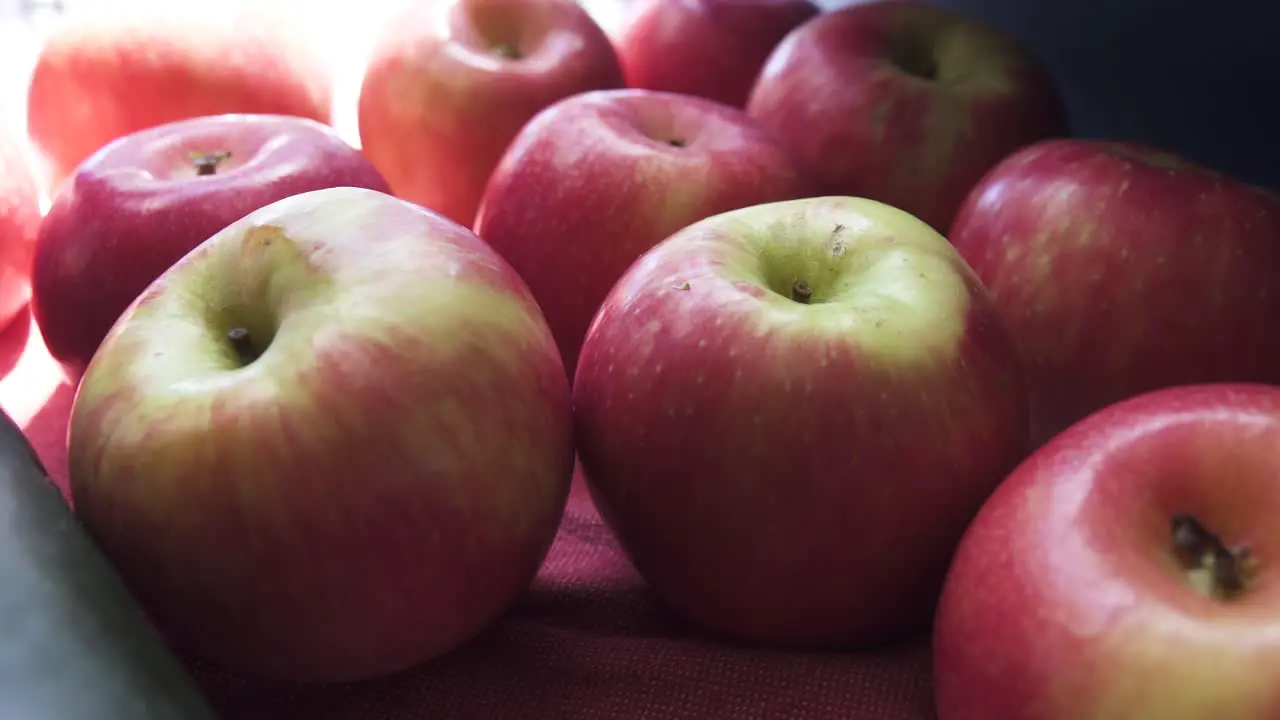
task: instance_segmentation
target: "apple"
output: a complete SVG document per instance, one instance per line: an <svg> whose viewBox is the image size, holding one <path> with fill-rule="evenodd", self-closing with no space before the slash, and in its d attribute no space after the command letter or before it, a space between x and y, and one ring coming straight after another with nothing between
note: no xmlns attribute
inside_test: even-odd
<svg viewBox="0 0 1280 720"><path fill-rule="evenodd" d="M296 23L281 18L262 2L249 8L225 4L216 11L189 9L184 3L112 3L78 9L52 31L39 52L28 88L27 129L47 162L54 189L82 161L112 139L161 124L199 116L238 113L297 115L328 123L331 99L328 65L290 30Z"/></svg>
<svg viewBox="0 0 1280 720"><path fill-rule="evenodd" d="M31 266L37 229L41 219L38 185L23 142L8 131L0 130L0 327L8 327L27 305L31 294Z"/></svg>
<svg viewBox="0 0 1280 720"><path fill-rule="evenodd" d="M424 209L372 189L328 188L281 199L231 224L159 277L114 326L77 389L69 426L69 480L77 513L165 633L184 654L251 676L304 681L345 681L392 673L457 648L493 621L531 582L556 532L569 489L574 462L569 389L554 342L528 289L508 265L470 231Z"/></svg>
<svg viewBox="0 0 1280 720"><path fill-rule="evenodd" d="M981 283L941 235L906 212L866 198L825 197L765 204L721 214L691 225L644 254L614 287L589 327L573 384L575 433L585 478L598 507L632 562L665 603L693 625L737 641L790 648L857 648L885 642L927 626L952 552L970 519L997 484L1023 458L1027 445L1027 397L1013 348Z"/></svg>
<svg viewBox="0 0 1280 720"><path fill-rule="evenodd" d="M1014 150L1037 140L1067 134L1066 112L1050 75L1025 47L1000 32L958 13L908 0L873 0L819 15L789 34L769 57L747 104L749 114L781 137L812 169L827 193L868 197L905 209L945 233L968 191L990 168Z"/></svg>
<svg viewBox="0 0 1280 720"><path fill-rule="evenodd" d="M1280 388L1254 384L1201 384L1156 390L1101 409L1062 433L1025 461L989 499L961 541L940 601L934 635L934 683L939 720L1059 720L1141 718L1173 720L1273 718L1280 714L1276 669L1280 659L1280 587L1268 573L1280 546L1273 519L1280 510Z"/></svg>
<svg viewBox="0 0 1280 720"><path fill-rule="evenodd" d="M160 274L198 244L255 209L299 192L337 186L356 186L387 192L387 185L370 162L327 126L298 116L224 115L183 120L143 130L113 141L85 161L57 195L39 231L34 257L32 309L49 352L71 378L78 378L104 336L126 307Z"/></svg>
<svg viewBox="0 0 1280 720"><path fill-rule="evenodd" d="M575 0L425 0L411 4L391 18L377 43L363 79L358 102L358 126L362 148L390 183L396 195L438 212L463 225L471 227L488 178L512 139L535 114L557 100L585 91L619 87L624 83L616 54L607 35Z"/></svg>
<svg viewBox="0 0 1280 720"><path fill-rule="evenodd" d="M555 337L571 378L589 322L612 286L642 253L692 222L723 212L767 202L802 198L812 193L809 179L779 141L735 108L692 96L644 90L614 90L580 94L555 104L536 116L520 133L492 175L476 220L475 230L521 274L537 298Z"/></svg>
<svg viewBox="0 0 1280 720"><path fill-rule="evenodd" d="M1062 139L1037 143L1010 156L981 181L963 206L949 235L954 245L986 284L1014 338L1027 371L1032 399L1033 440L1037 445L1088 414L1127 397L1167 386L1226 381L1280 383L1280 338L1273 319L1280 316L1280 202L1275 194L1243 183L1152 146L1114 141Z"/></svg>
<svg viewBox="0 0 1280 720"><path fill-rule="evenodd" d="M628 86L695 95L743 108L765 61L785 35L818 13L820 9L808 0L639 0L619 34L616 44Z"/></svg>

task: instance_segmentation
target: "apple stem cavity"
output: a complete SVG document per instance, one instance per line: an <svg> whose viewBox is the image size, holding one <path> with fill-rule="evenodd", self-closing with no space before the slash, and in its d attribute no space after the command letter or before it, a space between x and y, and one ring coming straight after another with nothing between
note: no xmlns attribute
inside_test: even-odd
<svg viewBox="0 0 1280 720"><path fill-rule="evenodd" d="M523 55L519 48L515 45L510 43L501 43L493 46L493 52L497 55L508 60L517 60L522 59Z"/></svg>
<svg viewBox="0 0 1280 720"><path fill-rule="evenodd" d="M240 361L242 367L251 364L261 355L253 342L249 330L244 327L236 327L227 332L226 337Z"/></svg>
<svg viewBox="0 0 1280 720"><path fill-rule="evenodd" d="M678 138L671 138L667 140L667 144L673 147L678 148L683 148L687 146L687 142L685 139L676 137Z"/></svg>
<svg viewBox="0 0 1280 720"><path fill-rule="evenodd" d="M897 52L893 53L893 62L900 71L924 81L934 81L938 79L939 69L932 48L918 43L907 43L897 48Z"/></svg>
<svg viewBox="0 0 1280 720"><path fill-rule="evenodd" d="M228 151L224 151L213 153L204 153L192 151L189 155L196 170L197 176L211 176L216 174L219 165L229 159L232 154Z"/></svg>
<svg viewBox="0 0 1280 720"><path fill-rule="evenodd" d="M797 279L793 284L791 290L791 299L798 303L807 305L811 303L813 293L813 289L805 281Z"/></svg>
<svg viewBox="0 0 1280 720"><path fill-rule="evenodd" d="M1239 596L1246 588L1256 572L1256 562L1247 547L1227 547L1219 537L1190 515L1175 515L1171 522L1171 537L1174 553L1186 572L1193 587L1206 596L1229 600Z"/></svg>

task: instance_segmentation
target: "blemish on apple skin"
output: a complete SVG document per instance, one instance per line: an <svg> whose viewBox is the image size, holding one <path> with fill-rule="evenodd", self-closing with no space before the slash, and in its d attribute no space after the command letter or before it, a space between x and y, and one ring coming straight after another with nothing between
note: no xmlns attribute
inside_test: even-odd
<svg viewBox="0 0 1280 720"><path fill-rule="evenodd" d="M831 252L833 256L838 258L843 256L847 249L847 245L839 239L840 234L845 230L845 225L841 224L836 224L829 239L832 245Z"/></svg>
<svg viewBox="0 0 1280 720"><path fill-rule="evenodd" d="M673 286L673 289L680 291L688 291L691 287L690 283L687 281L677 285Z"/></svg>

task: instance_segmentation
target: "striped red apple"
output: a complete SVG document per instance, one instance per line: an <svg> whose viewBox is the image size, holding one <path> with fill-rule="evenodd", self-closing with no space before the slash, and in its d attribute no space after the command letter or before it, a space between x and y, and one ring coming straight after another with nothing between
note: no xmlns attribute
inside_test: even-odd
<svg viewBox="0 0 1280 720"><path fill-rule="evenodd" d="M68 465L76 512L162 630L184 654L251 676L339 682L395 672L451 651L486 627L527 587L551 543L566 499L574 461L568 385L553 339L526 286L502 259L468 230L408 202L365 188L332 188L295 195L255 211L224 229L158 278L113 327L80 383L70 418Z"/></svg>
<svg viewBox="0 0 1280 720"><path fill-rule="evenodd" d="M1158 148L1132 143L1074 139L1039 142L1010 156L989 173L966 200L948 237L987 286L1024 360L1032 398L1033 442L1038 445L1087 415L1120 400L1163 387L1208 382L1280 382L1280 338L1274 319L1280 316L1280 198L1274 192L1249 185Z"/></svg>
<svg viewBox="0 0 1280 720"><path fill-rule="evenodd" d="M592 18L575 0L423 0L405 5L390 17L378 37L362 81L358 102L358 126L362 149L387 179L397 196L421 205L466 226L471 227L489 176L520 128L546 106L576 93L623 86L623 77L613 44Z"/></svg>
<svg viewBox="0 0 1280 720"><path fill-rule="evenodd" d="M680 231L642 256L612 289L588 331L574 381L575 427L583 470L598 506L637 568L668 606L706 630L749 642L796 647L866 647L927 626L952 552L970 518L1027 449L1027 397L1013 347L980 281L941 235L903 211L865 199L832 197L768 203L717 215Z"/></svg>

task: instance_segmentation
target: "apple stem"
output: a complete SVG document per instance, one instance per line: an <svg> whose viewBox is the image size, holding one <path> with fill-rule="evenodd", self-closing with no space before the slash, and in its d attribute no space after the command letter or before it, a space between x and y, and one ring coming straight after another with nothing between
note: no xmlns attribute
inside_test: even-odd
<svg viewBox="0 0 1280 720"><path fill-rule="evenodd" d="M231 154L228 150L215 153L203 153L194 151L188 154L196 169L197 176L211 176L216 174L218 166L223 162L230 158Z"/></svg>
<svg viewBox="0 0 1280 720"><path fill-rule="evenodd" d="M791 291L791 299L796 302L803 304L810 304L813 292L812 288L808 284L802 280L796 280L792 286Z"/></svg>
<svg viewBox="0 0 1280 720"><path fill-rule="evenodd" d="M1209 596L1230 599L1240 595L1257 569L1254 560L1247 547L1228 548L1219 537L1190 515L1178 515L1173 517L1171 524L1172 543L1175 554L1192 581L1192 585Z"/></svg>
<svg viewBox="0 0 1280 720"><path fill-rule="evenodd" d="M237 327L227 332L226 337L242 364L242 366L250 364L260 356L254 345L248 329L243 327Z"/></svg>
<svg viewBox="0 0 1280 720"><path fill-rule="evenodd" d="M681 138L672 138L667 141L667 144L673 147L678 148L685 148L687 143L685 139Z"/></svg>

